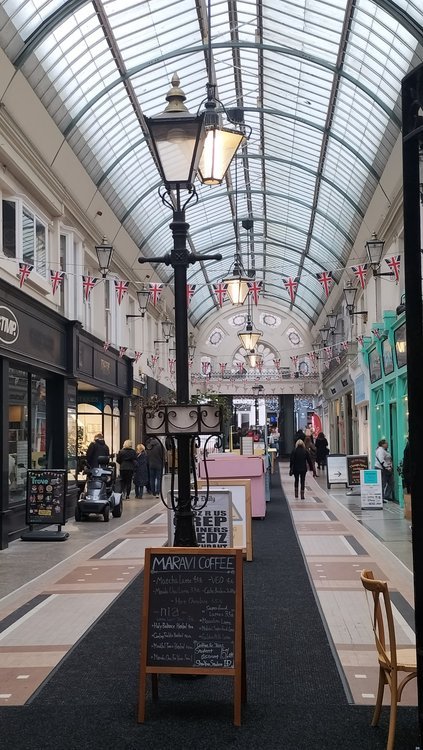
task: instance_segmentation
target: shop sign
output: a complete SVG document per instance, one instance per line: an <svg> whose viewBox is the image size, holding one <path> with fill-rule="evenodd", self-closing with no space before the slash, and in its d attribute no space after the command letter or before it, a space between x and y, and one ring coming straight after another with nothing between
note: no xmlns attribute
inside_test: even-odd
<svg viewBox="0 0 423 750"><path fill-rule="evenodd" d="M370 469L366 470L361 470L360 474L361 492L361 509L383 509L383 504L381 471L374 469Z"/></svg>
<svg viewBox="0 0 423 750"><path fill-rule="evenodd" d="M19 336L19 325L17 317L8 307L0 306L0 341L5 344L8 345L14 344L17 340Z"/></svg>

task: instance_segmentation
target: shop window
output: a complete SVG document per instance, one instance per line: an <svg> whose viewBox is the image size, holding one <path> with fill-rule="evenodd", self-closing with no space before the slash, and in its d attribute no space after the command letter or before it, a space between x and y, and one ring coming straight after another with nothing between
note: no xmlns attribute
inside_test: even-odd
<svg viewBox="0 0 423 750"><path fill-rule="evenodd" d="M9 498L11 503L24 502L26 495L26 477L28 466L28 373L12 367L9 371L9 391L8 424L9 484Z"/></svg>
<svg viewBox="0 0 423 750"><path fill-rule="evenodd" d="M8 258L16 258L16 205L15 201L7 200L2 200L2 244L3 254Z"/></svg>
<svg viewBox="0 0 423 750"><path fill-rule="evenodd" d="M116 449L113 445L113 424L112 409L110 405L105 405L104 410L104 418L103 422L104 426L103 428L104 432L103 433L106 444L109 446L111 453L116 453Z"/></svg>
<svg viewBox="0 0 423 750"><path fill-rule="evenodd" d="M115 402L113 409L113 439L112 443L113 447L113 452L117 453L121 447L120 424L120 410ZM126 439L126 435L122 440Z"/></svg>
<svg viewBox="0 0 423 750"><path fill-rule="evenodd" d="M77 418L76 409L73 407L69 407L67 411L67 471L68 481L73 481L76 479L77 463Z"/></svg>
<svg viewBox="0 0 423 750"><path fill-rule="evenodd" d="M46 380L31 374L31 465L33 469L38 469L43 468L47 465L46 446Z"/></svg>
<svg viewBox="0 0 423 750"><path fill-rule="evenodd" d="M94 440L94 436L98 433L102 433L102 410L92 404L80 403L78 406L78 420L77 424L78 440L78 450L79 456L85 456L89 444Z"/></svg>

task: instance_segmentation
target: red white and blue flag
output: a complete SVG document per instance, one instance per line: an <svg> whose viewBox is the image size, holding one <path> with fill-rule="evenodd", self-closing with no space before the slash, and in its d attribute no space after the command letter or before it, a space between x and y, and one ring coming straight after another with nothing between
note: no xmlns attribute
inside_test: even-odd
<svg viewBox="0 0 423 750"><path fill-rule="evenodd" d="M346 351L348 351L349 346L349 342L345 340L341 342L340 341L340 346L341 350Z"/></svg>
<svg viewBox="0 0 423 750"><path fill-rule="evenodd" d="M196 285L187 283L186 289L187 297L187 307L188 307L194 294L196 289Z"/></svg>
<svg viewBox="0 0 423 750"><path fill-rule="evenodd" d="M82 275L83 283L83 292L84 300L87 301L89 300L92 289L97 285L98 279L88 275Z"/></svg>
<svg viewBox="0 0 423 750"><path fill-rule="evenodd" d="M172 376L173 375L175 371L176 359L174 358L168 358L168 362L169 372Z"/></svg>
<svg viewBox="0 0 423 750"><path fill-rule="evenodd" d="M295 370L296 370L299 358L299 356L297 355L293 355L291 356L290 357L291 363L294 369Z"/></svg>
<svg viewBox="0 0 423 750"><path fill-rule="evenodd" d="M328 298L330 290L331 285L333 282L332 271L324 271L321 273L317 273L316 276L317 279L322 286L325 292L326 297Z"/></svg>
<svg viewBox="0 0 423 750"><path fill-rule="evenodd" d="M288 292L290 296L291 302L294 303L295 301L295 297L297 290L299 279L299 277L288 277L283 279L283 283L285 288Z"/></svg>
<svg viewBox="0 0 423 750"><path fill-rule="evenodd" d="M216 299L221 308L224 302L227 297L227 290L226 285L221 282L217 283L219 284L213 284L213 288Z"/></svg>
<svg viewBox="0 0 423 750"><path fill-rule="evenodd" d="M126 352L128 347L120 346L119 349L119 358L123 358Z"/></svg>
<svg viewBox="0 0 423 750"><path fill-rule="evenodd" d="M34 266L23 262L19 262L19 272L18 270L19 284L20 288L22 288L25 282L31 273L33 269Z"/></svg>
<svg viewBox="0 0 423 750"><path fill-rule="evenodd" d="M362 335L358 335L356 338L358 343L360 346L361 347L363 346L364 336Z"/></svg>
<svg viewBox="0 0 423 750"><path fill-rule="evenodd" d="M333 347L331 346L328 346L324 347L325 354L328 359L331 359L333 354Z"/></svg>
<svg viewBox="0 0 423 750"><path fill-rule="evenodd" d="M115 278L114 283L117 299L119 306L121 305L122 300L124 296L128 291L129 285L129 281L117 280Z"/></svg>
<svg viewBox="0 0 423 750"><path fill-rule="evenodd" d="M244 370L244 363L239 361L235 363L239 373L242 373Z"/></svg>
<svg viewBox="0 0 423 750"><path fill-rule="evenodd" d="M384 259L387 264L391 272L393 272L395 279L396 282L399 282L400 262L400 256L398 255L396 256L392 256L391 259Z"/></svg>
<svg viewBox="0 0 423 750"><path fill-rule="evenodd" d="M149 283L150 296L150 300L155 307L160 298L162 292L163 286L163 284L159 283L151 282L153 283Z"/></svg>
<svg viewBox="0 0 423 750"><path fill-rule="evenodd" d="M50 279L52 286L52 291L53 295L56 293L57 289L61 287L62 286L65 273L64 271L55 271L51 269L50 270Z"/></svg>
<svg viewBox="0 0 423 750"><path fill-rule="evenodd" d="M361 264L356 266L351 267L353 272L358 279L361 287L363 290L365 287L366 277L367 273L368 265L366 262L365 264Z"/></svg>
<svg viewBox="0 0 423 750"><path fill-rule="evenodd" d="M103 350L106 352L110 347L110 342L106 341L104 341L103 344Z"/></svg>
<svg viewBox="0 0 423 750"><path fill-rule="evenodd" d="M371 333L379 340L381 339L383 333L381 329L377 328L373 329L371 329Z"/></svg>
<svg viewBox="0 0 423 750"><path fill-rule="evenodd" d="M142 355L142 352L138 351L136 351L134 352L135 356L135 363L139 363L138 362Z"/></svg>
<svg viewBox="0 0 423 750"><path fill-rule="evenodd" d="M221 377L223 378L225 372L226 366L227 368L227 363L223 362L219 362L219 366Z"/></svg>
<svg viewBox="0 0 423 750"><path fill-rule="evenodd" d="M252 298L255 305L257 306L258 304L259 297L260 293L263 289L263 282L261 281L251 281L253 282L248 282L249 294Z"/></svg>
<svg viewBox="0 0 423 750"><path fill-rule="evenodd" d="M280 368L280 364L281 362L280 358L276 358L275 360L274 358L274 365L277 370L281 369Z"/></svg>

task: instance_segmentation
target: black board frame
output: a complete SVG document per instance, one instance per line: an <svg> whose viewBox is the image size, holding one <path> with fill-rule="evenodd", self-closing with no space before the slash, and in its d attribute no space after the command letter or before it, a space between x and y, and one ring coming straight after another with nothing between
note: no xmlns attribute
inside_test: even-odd
<svg viewBox="0 0 423 750"><path fill-rule="evenodd" d="M241 704L246 698L245 642L244 633L243 600L243 553L241 549L235 548L224 548L161 547L145 549L144 590L141 618L141 643L139 689L138 704L138 723L143 723L145 719L147 674L152 674L152 690L153 700L158 700L158 674L215 675L232 677L234 681L234 726L241 726ZM233 639L234 645L234 656L233 667L202 667L188 666L180 667L170 662L165 666L149 665L148 660L150 609L151 560L154 555L176 556L233 557L235 561L235 610ZM164 608L166 604L164 595L163 604Z"/></svg>

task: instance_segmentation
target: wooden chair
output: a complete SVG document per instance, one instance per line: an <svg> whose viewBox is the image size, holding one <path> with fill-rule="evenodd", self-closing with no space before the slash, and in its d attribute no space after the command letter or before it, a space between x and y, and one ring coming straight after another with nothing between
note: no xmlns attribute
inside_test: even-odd
<svg viewBox="0 0 423 750"><path fill-rule="evenodd" d="M394 746L397 711L397 705L400 701L404 687L412 679L417 676L416 657L416 651L414 647L408 648L397 648L394 623L388 586L386 581L376 580L371 570L362 570L361 575L361 581L366 591L372 592L373 602L373 609L372 622L379 664L379 682L376 703L371 725L375 726L379 723L385 685L389 686L391 696L389 730L387 745L387 750L393 750ZM406 673L404 677L399 681L400 672Z"/></svg>

